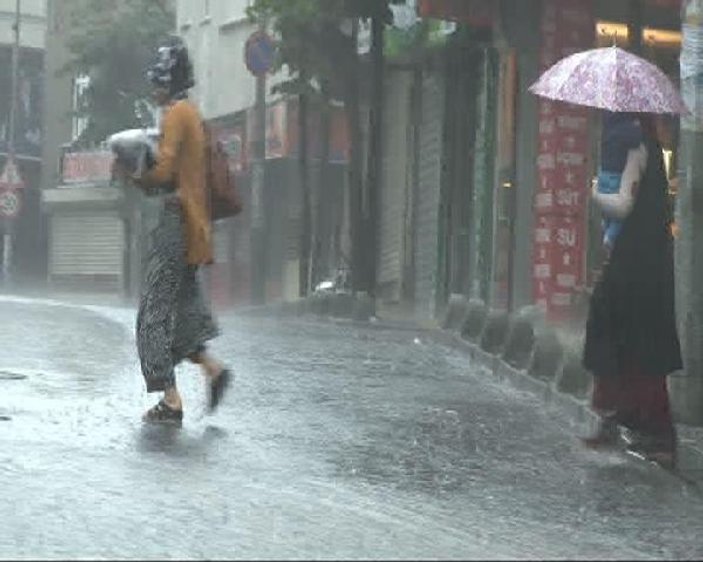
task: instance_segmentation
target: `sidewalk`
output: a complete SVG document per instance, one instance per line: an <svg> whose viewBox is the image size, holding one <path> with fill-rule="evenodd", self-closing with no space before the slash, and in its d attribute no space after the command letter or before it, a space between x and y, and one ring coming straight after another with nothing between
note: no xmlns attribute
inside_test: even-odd
<svg viewBox="0 0 703 562"><path fill-rule="evenodd" d="M530 376L527 371L514 368L497 356L486 352L477 345L462 339L459 335L437 330L434 335L441 340L461 346L468 351L474 361L482 365L494 376L518 389L532 393L548 405L556 407L565 412L577 423L588 422L595 428L597 419L589 406L588 399L583 399L558 391L546 382ZM703 427L695 427L677 424L678 442L678 467L674 472L684 480L699 487L703 486Z"/></svg>
<svg viewBox="0 0 703 562"><path fill-rule="evenodd" d="M422 330L435 340L451 346L461 348L494 376L521 390L534 394L548 406L554 406L567 413L575 423L586 422L594 426L597 420L590 408L588 399L589 393L588 389L579 390L574 387L572 394L559 388L555 380L543 380L529 373L527 368L520 369L512 366L502 358L502 345L499 351L492 353L483 350L479 344L463 338L459 329L443 329L435 322L418 323L411 311L396 307L377 307L376 317L370 319L370 325L380 328L407 329ZM693 427L677 423L677 429L679 440L679 464L677 475L688 482L703 485L703 427ZM247 310L259 311L268 309L269 313L283 316L309 314L328 321L351 322L345 318L334 318L327 312L322 313L309 306L289 306L281 303Z"/></svg>
<svg viewBox="0 0 703 562"><path fill-rule="evenodd" d="M136 307L136 299L128 298L118 294L111 292L68 290L51 290L35 284L28 283L24 283L7 289L0 284L0 298L12 298L46 300L54 301L72 305L109 306L119 308L132 308Z"/></svg>

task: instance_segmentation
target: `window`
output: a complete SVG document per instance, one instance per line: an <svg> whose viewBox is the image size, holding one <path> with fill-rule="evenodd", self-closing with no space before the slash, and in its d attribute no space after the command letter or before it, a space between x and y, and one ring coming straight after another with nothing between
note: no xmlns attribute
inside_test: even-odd
<svg viewBox="0 0 703 562"><path fill-rule="evenodd" d="M83 113L87 108L87 96L90 85L90 77L86 75L79 75L74 78L73 91L73 106L74 116L72 120L72 141L77 140L87 127L89 119Z"/></svg>
<svg viewBox="0 0 703 562"><path fill-rule="evenodd" d="M228 14L228 20L239 20L245 18L247 8L253 4L253 0L227 0Z"/></svg>
<svg viewBox="0 0 703 562"><path fill-rule="evenodd" d="M54 2L50 5L52 9L50 16L51 20L52 29L54 33L59 34L64 31L65 23L65 12L63 2Z"/></svg>

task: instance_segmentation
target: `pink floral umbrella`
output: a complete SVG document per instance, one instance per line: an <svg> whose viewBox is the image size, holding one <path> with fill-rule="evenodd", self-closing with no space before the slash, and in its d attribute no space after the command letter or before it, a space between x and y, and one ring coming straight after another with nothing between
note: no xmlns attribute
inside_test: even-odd
<svg viewBox="0 0 703 562"><path fill-rule="evenodd" d="M689 113L678 91L671 81L657 66L616 46L579 52L562 59L542 74L538 81L529 88L532 93L550 99L617 112L634 112L667 114L685 114Z"/></svg>

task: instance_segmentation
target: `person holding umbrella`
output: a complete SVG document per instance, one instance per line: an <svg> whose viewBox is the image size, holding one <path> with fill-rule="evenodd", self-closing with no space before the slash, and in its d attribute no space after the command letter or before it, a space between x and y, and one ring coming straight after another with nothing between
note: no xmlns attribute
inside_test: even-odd
<svg viewBox="0 0 703 562"><path fill-rule="evenodd" d="M593 185L593 199L609 220L621 221L590 301L583 358L584 366L593 374L592 407L601 419L596 433L583 439L585 446L597 448L617 444L620 424L630 430L629 450L666 466L674 466L676 461L676 438L667 388L667 376L683 366L676 324L673 243L670 227L672 219L668 195L668 182L657 132L656 115L683 113L687 111L679 94L666 76L655 65L616 47L579 52L556 63L531 88L532 92L548 98L601 109L614 113L631 113L641 128L641 141L627 145L621 177L616 190L606 194Z"/></svg>

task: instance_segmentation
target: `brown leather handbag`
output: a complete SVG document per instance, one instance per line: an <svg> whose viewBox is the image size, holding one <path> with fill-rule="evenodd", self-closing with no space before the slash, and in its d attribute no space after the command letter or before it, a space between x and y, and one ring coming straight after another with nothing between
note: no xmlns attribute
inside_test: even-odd
<svg viewBox="0 0 703 562"><path fill-rule="evenodd" d="M209 196L209 208L211 220L214 221L238 215L243 209L242 201L237 186L235 175L230 169L228 156L212 127L203 122L205 139L206 190Z"/></svg>

